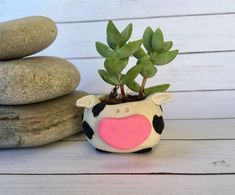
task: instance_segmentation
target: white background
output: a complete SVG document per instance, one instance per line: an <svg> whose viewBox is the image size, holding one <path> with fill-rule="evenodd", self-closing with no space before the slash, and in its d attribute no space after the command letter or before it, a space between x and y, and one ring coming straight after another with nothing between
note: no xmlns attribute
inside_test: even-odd
<svg viewBox="0 0 235 195"><path fill-rule="evenodd" d="M164 83L171 83L169 90L175 96L172 102L165 106L166 110L166 117L171 119L184 118L182 119L199 118L231 118L235 116L235 25L235 2L228 0L201 1L185 0L170 0L166 1L148 0L45 0L35 1L25 0L0 0L0 21L10 20L15 18L33 15L43 15L52 18L57 24L59 32L56 40L50 47L35 55L47 55L56 56L68 59L78 68L81 74L81 82L78 89L97 94L110 92L111 87L100 78L97 72L98 69L103 68L103 60L95 50L95 41L105 41L106 36L105 33L108 19L113 19L118 28L122 30L126 25L132 22L134 26L134 30L132 40L136 39L141 37L145 28L148 26L155 28L160 27L165 35L165 40L174 40L174 47L179 49L180 53L173 63L165 66L159 67L158 75L152 79L148 81L147 85L154 85ZM133 59L130 63L134 63Z"/></svg>

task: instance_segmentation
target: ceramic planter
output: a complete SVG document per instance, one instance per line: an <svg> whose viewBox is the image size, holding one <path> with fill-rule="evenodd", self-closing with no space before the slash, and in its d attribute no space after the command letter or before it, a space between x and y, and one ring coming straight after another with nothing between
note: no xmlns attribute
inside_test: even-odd
<svg viewBox="0 0 235 195"><path fill-rule="evenodd" d="M90 144L94 146L98 150L109 152L121 153L142 152L150 151L160 140L160 136L164 128L164 123L162 113L161 105L166 102L171 98L171 95L167 93L155 93L140 101L130 102L120 104L110 105L101 102L99 96L89 95L78 99L76 105L79 107L85 107L83 121L83 129Z"/></svg>

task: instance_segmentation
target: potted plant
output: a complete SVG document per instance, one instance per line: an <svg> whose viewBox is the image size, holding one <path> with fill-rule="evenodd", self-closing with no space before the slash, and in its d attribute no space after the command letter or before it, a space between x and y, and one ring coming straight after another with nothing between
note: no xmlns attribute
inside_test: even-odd
<svg viewBox="0 0 235 195"><path fill-rule="evenodd" d="M109 21L107 27L107 45L100 42L96 42L96 48L98 52L104 59L104 69L97 70L103 80L113 86L109 95L100 96L88 95L77 100L76 105L79 107L85 107L83 121L83 129L88 140L97 150L101 151L121 153L140 152L146 152L151 151L152 147L158 143L164 127L161 105L168 101L172 96L168 93L163 93L169 88L170 84L163 84L150 87L146 87L146 81L156 75L158 66L164 65L169 63L178 55L178 50L170 50L173 44L172 41L164 41L163 34L159 28L154 31L148 26L144 32L143 38L132 42L128 42L132 33L132 24L130 24L120 33L112 21ZM127 66L130 57L136 57L136 64L126 71L123 71ZM137 77L141 77L141 81L139 85L136 80ZM125 93L127 88L133 93ZM144 49L142 48L143 43Z"/></svg>

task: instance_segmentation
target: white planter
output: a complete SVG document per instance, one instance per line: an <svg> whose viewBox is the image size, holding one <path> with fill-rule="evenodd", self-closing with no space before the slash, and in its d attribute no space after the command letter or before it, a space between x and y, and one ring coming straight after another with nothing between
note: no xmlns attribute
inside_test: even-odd
<svg viewBox="0 0 235 195"><path fill-rule="evenodd" d="M93 95L89 95L78 99L76 105L79 107L85 107L83 121L83 129L89 143L99 150L110 152L122 153L141 152L146 152L151 150L159 141L164 125L162 114L161 105L166 102L171 98L171 95L167 93L155 93L140 101L130 102L112 105L107 105L101 102L99 97Z"/></svg>

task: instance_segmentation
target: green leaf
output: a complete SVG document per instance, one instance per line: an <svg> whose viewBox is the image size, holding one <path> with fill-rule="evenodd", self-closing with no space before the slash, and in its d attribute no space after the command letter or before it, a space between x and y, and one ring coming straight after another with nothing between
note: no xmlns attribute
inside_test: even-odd
<svg viewBox="0 0 235 195"><path fill-rule="evenodd" d="M161 47L162 48L164 40L163 38L163 34L161 30L160 29L159 27L153 34L152 38L152 42L150 43L152 43L152 47L154 51L160 51Z"/></svg>
<svg viewBox="0 0 235 195"><path fill-rule="evenodd" d="M144 90L145 94L149 95L157 92L164 92L169 88L170 84L163 84L159 85L147 88Z"/></svg>
<svg viewBox="0 0 235 195"><path fill-rule="evenodd" d="M107 71L114 75L117 75L121 73L124 68L125 68L128 63L129 58L121 59L116 58L118 57L112 56L114 57L110 57L106 58L105 63L104 61L104 66Z"/></svg>
<svg viewBox="0 0 235 195"><path fill-rule="evenodd" d="M107 39L109 38L105 39L107 40L107 44L110 45L108 46L114 50L116 49L116 45L112 43Z"/></svg>
<svg viewBox="0 0 235 195"><path fill-rule="evenodd" d="M121 45L125 44L129 39L132 33L132 27L133 29L132 24L131 22L121 33L122 41L121 40Z"/></svg>
<svg viewBox="0 0 235 195"><path fill-rule="evenodd" d="M142 68L142 64L138 64L134 66L130 69L128 71L124 76L121 81L121 84L128 84L133 82L140 72Z"/></svg>
<svg viewBox="0 0 235 195"><path fill-rule="evenodd" d="M100 42L96 42L96 49L100 55L104 57L105 58L109 57L113 55L114 55L114 51L112 50L106 45Z"/></svg>
<svg viewBox="0 0 235 195"><path fill-rule="evenodd" d="M150 56L151 61L156 65L164 65L169 63L177 56L178 52L178 50L171 50L173 51L169 51L160 53L154 53L154 54Z"/></svg>
<svg viewBox="0 0 235 195"><path fill-rule="evenodd" d="M140 85L135 81L131 82L126 84L128 88L135 92L139 92L140 90Z"/></svg>
<svg viewBox="0 0 235 195"><path fill-rule="evenodd" d="M140 73L143 77L150 78L154 76L157 72L157 69L154 65L150 64L146 64L144 65L143 66L143 67Z"/></svg>
<svg viewBox="0 0 235 195"><path fill-rule="evenodd" d="M151 44L152 46L151 42L153 34L153 30L149 27L148 26L144 32L143 37L143 44L147 51L152 52L153 50Z"/></svg>
<svg viewBox="0 0 235 195"><path fill-rule="evenodd" d="M157 70L158 69L154 66L153 65L153 64L149 58L150 57L146 56L144 57L137 61L139 62L136 63L144 65L143 66L143 67L140 73L143 77L151 78L152 77L156 74Z"/></svg>
<svg viewBox="0 0 235 195"><path fill-rule="evenodd" d="M144 50L140 47L140 48L132 55L138 59L140 59L146 56L147 55Z"/></svg>
<svg viewBox="0 0 235 195"><path fill-rule="evenodd" d="M116 53L117 57L121 59L126 58L134 54L140 47L142 43L142 39L139 40L131 42L128 43L119 49Z"/></svg>
<svg viewBox="0 0 235 195"><path fill-rule="evenodd" d="M171 41L167 41L165 42L164 42L162 47L162 51L169 51L172 47L173 46L173 42Z"/></svg>
<svg viewBox="0 0 235 195"><path fill-rule="evenodd" d="M119 46L122 40L122 37L120 33L112 21L110 20L108 23L106 32L107 36L107 42L109 46L113 49L114 49L118 46Z"/></svg>
<svg viewBox="0 0 235 195"><path fill-rule="evenodd" d="M144 57L138 60L137 64L150 65L148 64L152 65L153 65L153 64L149 58L148 56L144 56Z"/></svg>
<svg viewBox="0 0 235 195"><path fill-rule="evenodd" d="M98 70L98 72L103 80L108 83L112 85L118 85L119 83L118 79L113 75L104 70Z"/></svg>

